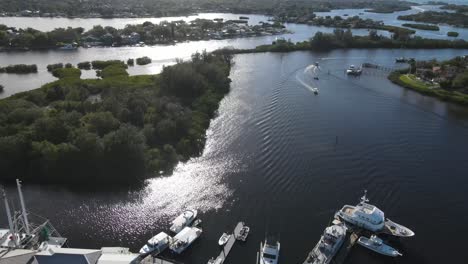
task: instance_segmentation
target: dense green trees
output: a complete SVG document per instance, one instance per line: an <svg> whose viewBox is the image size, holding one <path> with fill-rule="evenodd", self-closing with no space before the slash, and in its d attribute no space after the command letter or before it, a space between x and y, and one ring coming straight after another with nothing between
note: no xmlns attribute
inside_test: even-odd
<svg viewBox="0 0 468 264"><path fill-rule="evenodd" d="M182 62L164 69L160 75L128 76L121 62L117 61L103 68L101 72L103 78L83 80L79 78L79 68L59 68L52 71L62 78L38 89L21 93L0 101L0 180L10 180L18 177L36 182L87 185L89 181L111 183L129 183L136 182L160 171L170 171L179 160L185 160L201 153L205 140L205 132L209 125L210 118L214 116L220 100L229 89L230 55L195 54L192 61ZM102 66L103 62L94 64Z"/></svg>
<svg viewBox="0 0 468 264"><path fill-rule="evenodd" d="M446 24L463 27L468 27L468 16L464 13L442 12L430 11L426 11L420 13L398 16L398 19L402 20L422 22L437 24L443 23Z"/></svg>
<svg viewBox="0 0 468 264"><path fill-rule="evenodd" d="M33 64L34 65L18 64L16 65L11 65L4 67L0 67L0 73L14 73L19 74L36 73L37 71L37 65Z"/></svg>

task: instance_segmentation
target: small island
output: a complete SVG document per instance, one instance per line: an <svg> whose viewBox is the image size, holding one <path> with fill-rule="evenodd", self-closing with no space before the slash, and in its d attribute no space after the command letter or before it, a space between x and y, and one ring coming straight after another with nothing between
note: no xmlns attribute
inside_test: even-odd
<svg viewBox="0 0 468 264"><path fill-rule="evenodd" d="M441 29L437 26L435 25L421 24L409 23L405 23L401 26L408 27L416 29L425 30L435 31L439 31Z"/></svg>
<svg viewBox="0 0 468 264"><path fill-rule="evenodd" d="M442 100L464 105L468 105L468 56L464 56L462 57L457 57L447 61L442 61L440 62L435 60L429 61L420 61L412 62L409 68L392 72L388 78L393 82L403 87L411 89L423 94L436 97Z"/></svg>
<svg viewBox="0 0 468 264"><path fill-rule="evenodd" d="M101 79L80 79L81 71L74 67L55 68L51 72L60 79L37 89L17 94L0 101L0 181L9 181L19 178L32 182L47 184L64 184L72 186L85 185L92 183L127 186L172 170L178 161L185 161L192 157L200 155L205 145L205 133L218 108L219 102L229 90L230 84L229 74L231 63L231 56L227 54L210 54L205 52L192 55L192 61L179 61L176 65L165 67L160 74L129 76L126 70L127 65L121 61L116 61L95 63L96 67L103 66L99 73Z"/></svg>
<svg viewBox="0 0 468 264"><path fill-rule="evenodd" d="M458 32L450 31L448 33L447 31L447 36L452 37L458 37L459 35L459 33Z"/></svg>
<svg viewBox="0 0 468 264"><path fill-rule="evenodd" d="M446 24L458 27L468 27L468 16L463 13L444 12L428 11L423 12L414 14L398 16L398 20L412 21L429 23L436 24Z"/></svg>

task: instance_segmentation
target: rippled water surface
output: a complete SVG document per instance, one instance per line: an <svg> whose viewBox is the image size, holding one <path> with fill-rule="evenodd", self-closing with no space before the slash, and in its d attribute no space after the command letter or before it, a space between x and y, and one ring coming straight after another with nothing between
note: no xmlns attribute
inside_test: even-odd
<svg viewBox="0 0 468 264"><path fill-rule="evenodd" d="M199 208L204 234L177 260L187 263L204 263L218 252L217 241L222 232L232 229L237 221L244 220L251 226L252 233L247 242L235 246L227 263L253 263L259 243L267 233L281 238L281 263L301 263L317 241L336 210L345 204L356 204L364 188L368 189L371 201L380 207L388 217L413 229L417 233L414 238L391 242L404 253L397 263L462 263L468 206L466 201L468 152L468 110L405 90L386 81L386 71L367 70L360 78L349 78L343 74L347 65L371 61L392 68L396 50L340 50L326 53L298 52L283 54L259 54L237 55L231 72L232 84L231 92L221 102L218 116L213 120L207 133L207 144L202 156L178 165L173 175L150 179L144 189L125 192L79 193L59 188L24 185L25 198L30 209L49 218L62 233L69 238L71 246L89 248L105 246L127 246L136 252L153 234L168 230L170 221L185 208ZM356 246L345 263L394 263L393 259L382 257ZM442 50L437 52L407 50L403 55L421 58L448 58L467 51ZM314 95L309 88L319 87L319 96ZM0 224L7 225L2 216ZM310 66L319 61L319 67ZM8 188L11 195L15 189Z"/></svg>

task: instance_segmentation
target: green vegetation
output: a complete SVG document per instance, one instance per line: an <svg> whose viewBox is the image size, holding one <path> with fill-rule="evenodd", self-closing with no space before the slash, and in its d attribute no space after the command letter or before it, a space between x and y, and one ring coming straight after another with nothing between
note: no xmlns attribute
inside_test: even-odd
<svg viewBox="0 0 468 264"><path fill-rule="evenodd" d="M328 16L326 17L318 17L309 22L311 24L321 26L343 28L361 28L382 30L386 30L393 33L403 34L408 35L416 33L414 30L394 26L386 25L379 21L375 21L371 19L362 19L358 16L355 16L344 19L339 16L332 17Z"/></svg>
<svg viewBox="0 0 468 264"><path fill-rule="evenodd" d="M430 23L434 24L438 24L442 23L460 27L468 27L468 16L463 13L438 12L433 11L427 11L423 12L409 15L398 16L398 19L402 20L411 21Z"/></svg>
<svg viewBox="0 0 468 264"><path fill-rule="evenodd" d="M84 61L86 62L81 62L77 64L77 67L80 69L86 70L90 70L91 68L91 63L88 61Z"/></svg>
<svg viewBox="0 0 468 264"><path fill-rule="evenodd" d="M58 63L56 64L51 64L47 65L47 69L50 73L51 72L56 69L61 68L62 68L64 67L63 63Z"/></svg>
<svg viewBox="0 0 468 264"><path fill-rule="evenodd" d="M457 32L451 31L447 33L447 36L452 37L458 37L459 35L459 33Z"/></svg>
<svg viewBox="0 0 468 264"><path fill-rule="evenodd" d="M372 48L389 48L396 49L400 48L419 49L440 49L444 48L463 49L468 49L468 42L461 40L449 41L451 40L427 39L416 36L411 38L407 35L394 33L392 38L385 37L377 34L376 30L371 30L368 36L354 36L351 30L335 29L333 33L328 33L318 32L308 41L294 43L284 40L278 40L269 45L260 45L253 49L222 49L214 52L220 54L234 54L247 53L270 52L286 52L302 50L327 50L345 48L363 48L367 49Z"/></svg>
<svg viewBox="0 0 468 264"><path fill-rule="evenodd" d="M452 10L453 10L459 13L468 13L468 5L459 5L451 4L447 4L443 6L442 5L441 9Z"/></svg>
<svg viewBox="0 0 468 264"><path fill-rule="evenodd" d="M80 78L81 74L81 70L76 68L57 68L52 71L52 75L60 79L68 78L75 79Z"/></svg>
<svg viewBox="0 0 468 264"><path fill-rule="evenodd" d="M37 65L34 65L19 64L15 65L10 65L6 67L0 67L0 73L11 73L20 74L37 73Z"/></svg>
<svg viewBox="0 0 468 264"><path fill-rule="evenodd" d="M398 85L412 89L424 94L437 97L449 101L464 105L468 105L468 57L457 57L447 61L439 62L435 60L427 61L422 61L412 62L410 69L393 72L389 77L390 80Z"/></svg>
<svg viewBox="0 0 468 264"><path fill-rule="evenodd" d="M134 66L135 62L134 59L128 59L127 61L127 65L130 66Z"/></svg>
<svg viewBox="0 0 468 264"><path fill-rule="evenodd" d="M422 82L423 81L416 80L414 75L408 74L403 74L399 72L393 72L388 76L389 80L396 84L406 88L411 89L423 94L439 98L442 100L464 105L468 105L468 95L457 91L453 91L447 90L440 88L435 88L428 85Z"/></svg>
<svg viewBox="0 0 468 264"><path fill-rule="evenodd" d="M127 67L125 63L123 61L117 60L109 60L105 61L97 60L91 62L92 68L95 69L101 70L109 66L117 64L120 65L125 68Z"/></svg>
<svg viewBox="0 0 468 264"><path fill-rule="evenodd" d="M146 65L151 63L152 62L151 58L150 58L146 56L139 58L136 59L136 63L139 65Z"/></svg>
<svg viewBox="0 0 468 264"><path fill-rule="evenodd" d="M5 182L18 178L35 182L86 186L90 183L120 184L126 186L157 174L161 171L171 171L178 161L184 161L201 153L205 142L205 132L218 107L219 102L229 90L230 54L219 55L203 53L193 55L191 61L179 61L176 65L165 67L159 75L128 76L122 63L109 64L101 70L102 79L80 79L76 68L66 68L53 70L62 78L37 89L21 93L0 101L0 179Z"/></svg>
<svg viewBox="0 0 468 264"><path fill-rule="evenodd" d="M397 2L396 1L394 5L390 5L382 6L371 9L365 10L365 12L379 13L386 14L402 11L406 11L411 9L411 6L409 5L401 5L401 4Z"/></svg>
<svg viewBox="0 0 468 264"><path fill-rule="evenodd" d="M407 27L418 29L424 30L439 31L440 29L439 27L435 25L422 24L408 23L404 23L406 24L402 24L402 26Z"/></svg>

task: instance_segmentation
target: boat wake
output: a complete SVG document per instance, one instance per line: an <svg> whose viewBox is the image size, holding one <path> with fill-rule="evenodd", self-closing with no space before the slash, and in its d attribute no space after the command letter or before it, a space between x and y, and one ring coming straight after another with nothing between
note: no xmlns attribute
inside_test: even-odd
<svg viewBox="0 0 468 264"><path fill-rule="evenodd" d="M296 80L307 89L311 92L314 92L318 89L309 84L311 81L312 80L307 80L308 78L306 77L311 76L317 76L317 75L320 70L320 68L319 67L312 64L312 65L307 66L304 70L305 71L300 72L300 71L296 73Z"/></svg>

